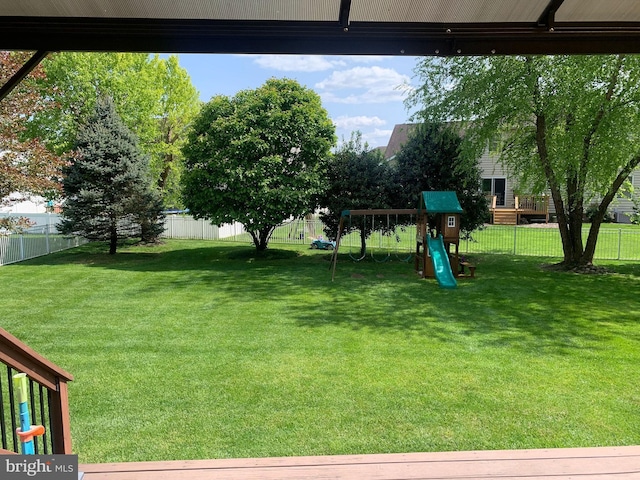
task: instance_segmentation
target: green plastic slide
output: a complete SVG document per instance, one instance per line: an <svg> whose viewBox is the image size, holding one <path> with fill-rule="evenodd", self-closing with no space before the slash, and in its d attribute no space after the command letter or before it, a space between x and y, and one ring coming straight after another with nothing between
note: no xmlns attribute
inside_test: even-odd
<svg viewBox="0 0 640 480"><path fill-rule="evenodd" d="M428 248L433 264L435 277L441 288L457 288L457 282L451 268L448 253L445 248L442 235L438 235L438 237L434 239L429 235L427 235Z"/></svg>

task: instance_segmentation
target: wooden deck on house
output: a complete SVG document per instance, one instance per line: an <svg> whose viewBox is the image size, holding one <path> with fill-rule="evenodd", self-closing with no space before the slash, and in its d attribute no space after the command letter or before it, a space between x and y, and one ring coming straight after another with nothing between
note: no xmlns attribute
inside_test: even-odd
<svg viewBox="0 0 640 480"><path fill-rule="evenodd" d="M360 480L473 479L495 479L558 480L562 479L607 480L640 479L640 446L622 447L454 452L296 457L207 460L98 464L80 464L80 471L85 472L84 480L268 480L356 479Z"/></svg>
<svg viewBox="0 0 640 480"><path fill-rule="evenodd" d="M549 197L545 195L514 196L514 207L510 208L501 206L497 206L497 200L496 195L489 197L490 205L490 211L493 224L506 225L516 225L520 224L522 218L528 217L549 222Z"/></svg>

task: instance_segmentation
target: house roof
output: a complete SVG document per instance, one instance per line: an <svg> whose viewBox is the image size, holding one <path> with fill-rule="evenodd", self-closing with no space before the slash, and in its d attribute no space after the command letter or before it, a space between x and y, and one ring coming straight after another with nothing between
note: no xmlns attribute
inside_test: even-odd
<svg viewBox="0 0 640 480"><path fill-rule="evenodd" d="M462 213L463 211L456 194L454 191L425 191L421 193L420 209L425 208L426 212L430 214L437 213Z"/></svg>
<svg viewBox="0 0 640 480"><path fill-rule="evenodd" d="M0 49L13 50L128 51L157 52L347 54L420 55L640 53L640 2L634 0L287 0L0 0Z"/></svg>
<svg viewBox="0 0 640 480"><path fill-rule="evenodd" d="M388 160L393 158L400 151L402 147L408 140L411 133L416 129L418 124L411 123L409 124L399 124L395 125L384 153L384 157Z"/></svg>

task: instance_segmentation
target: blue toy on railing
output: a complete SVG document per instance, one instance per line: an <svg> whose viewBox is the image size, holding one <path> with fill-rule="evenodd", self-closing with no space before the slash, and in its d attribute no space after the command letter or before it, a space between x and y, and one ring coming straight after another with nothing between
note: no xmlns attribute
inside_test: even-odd
<svg viewBox="0 0 640 480"><path fill-rule="evenodd" d="M15 430L20 439L21 443L22 454L26 454L31 455L35 453L33 437L42 435L46 432L44 426L40 425L31 425L28 400L28 391L27 376L24 372L13 375L14 388L17 392L17 398L19 405L20 427Z"/></svg>

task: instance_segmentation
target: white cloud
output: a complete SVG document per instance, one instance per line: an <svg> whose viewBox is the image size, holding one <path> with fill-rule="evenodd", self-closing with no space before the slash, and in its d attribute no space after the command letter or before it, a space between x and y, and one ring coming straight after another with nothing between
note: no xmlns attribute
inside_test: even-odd
<svg viewBox="0 0 640 480"><path fill-rule="evenodd" d="M321 56L299 55L261 55L255 57L254 62L262 68L272 69L280 71L299 72L314 72L323 71L346 66L347 64L343 57L338 57L334 58Z"/></svg>
<svg viewBox="0 0 640 480"><path fill-rule="evenodd" d="M410 80L409 76L401 74L392 69L373 66L371 67L356 67L347 70L335 71L326 79L316 84L315 88L319 90L323 101L347 104L370 103L383 103L400 101L404 100L409 89Z"/></svg>
<svg viewBox="0 0 640 480"><path fill-rule="evenodd" d="M333 120L333 121L337 128L347 129L352 130L357 130L362 127L381 126L386 124L386 121L383 120L376 116L371 117L369 116L340 116Z"/></svg>
<svg viewBox="0 0 640 480"><path fill-rule="evenodd" d="M392 133L392 130L386 130L376 129L371 132L364 132L362 135L362 139L372 147L386 146L390 137Z"/></svg>
<svg viewBox="0 0 640 480"><path fill-rule="evenodd" d="M254 58L253 62L263 68L281 71L296 72L316 72L329 70L337 68L343 68L350 64L369 64L383 61L386 58L382 56L331 56L309 55L245 55Z"/></svg>

